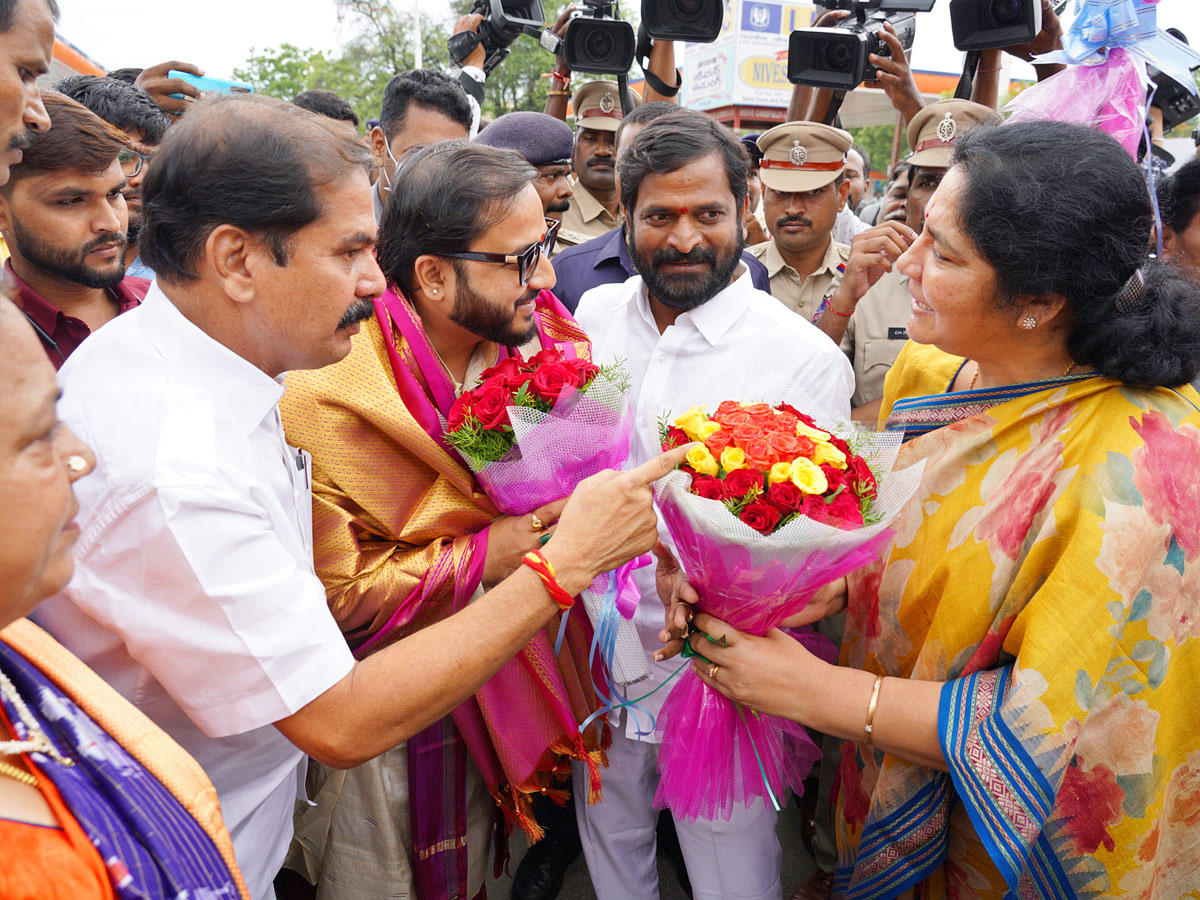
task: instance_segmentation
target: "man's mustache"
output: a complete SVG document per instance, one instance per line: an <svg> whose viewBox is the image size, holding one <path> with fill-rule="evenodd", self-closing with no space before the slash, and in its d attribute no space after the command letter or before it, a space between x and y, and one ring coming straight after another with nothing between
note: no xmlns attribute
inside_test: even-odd
<svg viewBox="0 0 1200 900"><path fill-rule="evenodd" d="M718 260L718 254L713 248L698 248L687 253L683 253L677 250L666 248L655 252L651 259L656 268L663 265L704 263L714 266Z"/></svg>
<svg viewBox="0 0 1200 900"><path fill-rule="evenodd" d="M14 135L9 144L9 149L15 149L26 150L32 147L36 139L37 133L32 129L27 127L20 132Z"/></svg>
<svg viewBox="0 0 1200 900"><path fill-rule="evenodd" d="M547 212L564 213L569 209L569 201L561 201L549 205L546 209Z"/></svg>
<svg viewBox="0 0 1200 900"><path fill-rule="evenodd" d="M776 221L776 228L782 229L788 225L797 224L812 228L813 221L799 216L785 216Z"/></svg>
<svg viewBox="0 0 1200 900"><path fill-rule="evenodd" d="M589 167L603 166L611 168L613 165L613 158L610 156L598 156L600 155L589 158L586 162L586 166Z"/></svg>
<svg viewBox="0 0 1200 900"><path fill-rule="evenodd" d="M106 247L115 244L123 248L127 245L127 237L126 233L110 233L98 237L87 244L81 249L81 254L85 257L93 251L102 247Z"/></svg>
<svg viewBox="0 0 1200 900"><path fill-rule="evenodd" d="M369 299L359 299L344 312L337 326L338 330L346 329L355 324L371 317L374 313L373 301Z"/></svg>

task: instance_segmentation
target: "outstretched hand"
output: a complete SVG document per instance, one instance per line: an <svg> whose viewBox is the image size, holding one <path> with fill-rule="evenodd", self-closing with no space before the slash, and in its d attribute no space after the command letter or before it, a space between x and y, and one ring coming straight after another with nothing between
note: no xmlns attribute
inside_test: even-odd
<svg viewBox="0 0 1200 900"><path fill-rule="evenodd" d="M658 636L664 647L654 653L655 661L663 661L679 654L682 650L699 597L695 589L688 581L686 575L668 548L660 542L655 547L653 551L658 560L656 572L656 583L659 595L665 607L665 626Z"/></svg>

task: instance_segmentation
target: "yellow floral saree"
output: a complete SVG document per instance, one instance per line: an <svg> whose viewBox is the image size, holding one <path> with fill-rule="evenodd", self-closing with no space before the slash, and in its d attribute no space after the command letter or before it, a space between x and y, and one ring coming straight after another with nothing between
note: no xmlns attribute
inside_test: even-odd
<svg viewBox="0 0 1200 900"><path fill-rule="evenodd" d="M1200 714L1195 706L1200 664L1200 399L1192 388L1137 390L1100 376L1070 377L997 391L946 392L963 361L910 342L889 377L881 418L910 434L897 467L925 460L922 485L898 520L895 541L885 561L852 575L842 664L893 676L944 682L938 724L949 775L918 767L857 743L843 745L837 801L839 860L834 896L853 898L1179 898L1200 893Z"/></svg>

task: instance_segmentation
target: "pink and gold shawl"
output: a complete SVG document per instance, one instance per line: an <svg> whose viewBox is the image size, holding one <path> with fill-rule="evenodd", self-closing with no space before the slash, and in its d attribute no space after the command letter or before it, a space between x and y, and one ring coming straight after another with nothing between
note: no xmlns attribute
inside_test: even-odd
<svg viewBox="0 0 1200 900"><path fill-rule="evenodd" d="M441 427L455 392L410 303L390 292L376 303L376 318L365 322L346 360L319 371L291 373L281 408L289 442L313 455L314 552L316 570L326 587L330 607L357 656L364 656L462 609L480 587L489 524L499 515L464 464L445 443ZM509 822L518 824L535 840L542 831L529 813L532 793L552 793L553 776L567 772L570 759L586 760L592 771L591 795L599 794L598 766L603 763L603 732L592 725L581 735L577 726L601 705L593 689L588 657L592 633L585 615L569 619L560 657L553 653L557 622L535 635L522 651L452 714L453 728L442 722L408 743L412 807L445 806L443 788L461 794L450 732L457 731ZM539 334L545 347L556 343L571 355L591 354L586 336L551 293L538 297ZM414 817L414 863L418 863L423 829L431 849L448 836ZM494 347L497 359L515 351Z"/></svg>

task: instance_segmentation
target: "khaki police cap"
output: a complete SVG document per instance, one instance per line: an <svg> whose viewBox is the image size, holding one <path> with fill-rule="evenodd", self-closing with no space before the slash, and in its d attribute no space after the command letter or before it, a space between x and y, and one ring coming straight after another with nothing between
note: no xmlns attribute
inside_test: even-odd
<svg viewBox="0 0 1200 900"><path fill-rule="evenodd" d="M599 80L585 83L574 94L572 101L576 127L604 131L616 131L623 117L623 112L618 87L615 81ZM637 91L630 89L629 94L635 107L639 106L642 100Z"/></svg>
<svg viewBox="0 0 1200 900"><path fill-rule="evenodd" d="M824 124L807 122L789 122L774 127L759 136L757 143L763 155L760 165L760 178L764 185L777 191L792 192L815 190L833 182L843 171L846 161L846 155L853 143L853 137L848 132Z"/></svg>
<svg viewBox="0 0 1200 900"><path fill-rule="evenodd" d="M997 124L1002 120L995 110L981 104L961 99L947 99L938 101L923 108L910 122L907 131L907 138L913 153L907 160L911 165L935 168L948 168L951 164L955 144L963 134L980 124Z"/></svg>

